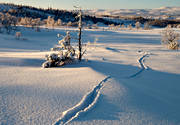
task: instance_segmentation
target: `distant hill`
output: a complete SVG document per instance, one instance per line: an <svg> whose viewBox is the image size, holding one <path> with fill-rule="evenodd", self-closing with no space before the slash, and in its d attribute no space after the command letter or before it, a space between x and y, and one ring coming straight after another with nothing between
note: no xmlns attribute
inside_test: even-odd
<svg viewBox="0 0 180 125"><path fill-rule="evenodd" d="M180 7L160 7L162 8L150 9L127 9L111 10L101 10L103 9L97 10L87 10L85 11L87 14L99 16L115 16L113 17L120 16L140 16L144 18L159 19L180 19Z"/></svg>
<svg viewBox="0 0 180 125"><path fill-rule="evenodd" d="M164 27L170 24L175 27L177 27L180 23L180 7L160 7L162 8L152 9L129 9L109 10L101 10L103 9L97 10L83 10L83 22L86 26L95 24L102 25L120 25L125 24L123 25L127 26L130 24L134 27L136 22L141 22L139 23L143 24L147 22L152 26L160 27ZM55 20L56 21L60 19L61 20L63 25L68 25L68 22L72 26L77 26L77 24L78 18L76 18L78 14L76 10L69 11L67 10L63 10L48 8L49 9L38 8L30 6L19 5L11 4L0 3L0 22L1 20L1 15L5 14L9 14L17 18L17 21L22 20L19 18L25 18L40 19L41 21L46 20L49 16Z"/></svg>
<svg viewBox="0 0 180 125"><path fill-rule="evenodd" d="M34 19L39 18L42 20L45 19L49 18L47 17L49 16L53 17L56 20L61 19L62 21L66 23L71 22L76 22L77 20L76 15L77 17L77 11L73 11L63 10L48 8L49 9L37 8L29 6L20 5L10 4L0 3L0 12L3 13L8 13L13 16L18 17L29 17ZM107 24L105 25L113 24L118 25L118 23L100 18L94 17L96 16L83 15L83 21L87 23L91 23L95 24L98 23Z"/></svg>

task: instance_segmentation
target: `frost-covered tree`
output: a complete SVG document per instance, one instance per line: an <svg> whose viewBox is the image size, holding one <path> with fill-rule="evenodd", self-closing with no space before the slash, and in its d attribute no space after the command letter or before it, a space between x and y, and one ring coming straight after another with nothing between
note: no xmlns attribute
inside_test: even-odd
<svg viewBox="0 0 180 125"><path fill-rule="evenodd" d="M130 24L126 27L130 30L132 30L132 24Z"/></svg>
<svg viewBox="0 0 180 125"><path fill-rule="evenodd" d="M55 25L55 21L53 17L49 16L48 17L46 21L46 26L49 27L53 27L53 29Z"/></svg>
<svg viewBox="0 0 180 125"><path fill-rule="evenodd" d="M117 25L115 28L116 30L120 29L121 25Z"/></svg>
<svg viewBox="0 0 180 125"><path fill-rule="evenodd" d="M144 25L144 30L148 30L152 28L151 27L149 23L147 21Z"/></svg>
<svg viewBox="0 0 180 125"><path fill-rule="evenodd" d="M67 24L68 27L72 26L72 22L70 20Z"/></svg>
<svg viewBox="0 0 180 125"><path fill-rule="evenodd" d="M116 26L114 24L110 24L109 26L108 24L108 28L111 30Z"/></svg>
<svg viewBox="0 0 180 125"><path fill-rule="evenodd" d="M39 27L41 24L41 19L39 18L35 19L32 19L31 24L32 28L37 27Z"/></svg>
<svg viewBox="0 0 180 125"><path fill-rule="evenodd" d="M125 27L124 23L123 25L122 23L121 28L124 29Z"/></svg>
<svg viewBox="0 0 180 125"><path fill-rule="evenodd" d="M12 16L8 13L4 14L6 15L2 15L1 20L2 18L2 24L8 34L11 32L12 28L13 20Z"/></svg>
<svg viewBox="0 0 180 125"><path fill-rule="evenodd" d="M56 23L57 26L62 26L62 20L60 19L58 19Z"/></svg>
<svg viewBox="0 0 180 125"><path fill-rule="evenodd" d="M25 18L22 17L19 23L20 25L29 26L27 27L32 27L33 25L33 19L32 18L24 17Z"/></svg>
<svg viewBox="0 0 180 125"><path fill-rule="evenodd" d="M140 22L136 22L135 25L136 29L140 29L141 25Z"/></svg>
<svg viewBox="0 0 180 125"><path fill-rule="evenodd" d="M34 30L34 27L36 32L40 32L40 28L39 27L42 23L40 18L36 18L38 19L32 19L32 27Z"/></svg>
<svg viewBox="0 0 180 125"><path fill-rule="evenodd" d="M167 45L168 48L172 50L177 50L178 49L180 44L179 43L180 38L180 34L178 33L170 27L168 27L163 31L162 32L161 36L162 34L162 41L161 39L162 43L162 44Z"/></svg>
<svg viewBox="0 0 180 125"><path fill-rule="evenodd" d="M58 41L58 44L61 46L57 46L51 49L53 51L55 51L55 53L52 53L48 55L46 55L46 62L45 62L41 65L45 68L54 67L58 67L63 65L69 63L73 62L75 54L75 50L74 49L71 45L71 38L70 33L71 32L67 31L66 35L63 39Z"/></svg>

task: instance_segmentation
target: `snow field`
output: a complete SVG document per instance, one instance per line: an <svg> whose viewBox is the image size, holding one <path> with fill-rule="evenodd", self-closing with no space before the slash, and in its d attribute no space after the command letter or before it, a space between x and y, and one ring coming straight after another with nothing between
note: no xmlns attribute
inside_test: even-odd
<svg viewBox="0 0 180 125"><path fill-rule="evenodd" d="M57 68L44 69L40 67L44 60L44 55L48 53L50 48L57 43L56 33L65 33L66 29L62 29L50 30L42 29L41 32L35 32L30 29L24 29L22 33L27 40L15 40L14 36L4 34L0 34L0 120L0 124L27 125L31 125L44 124L42 125L57 124L61 119L65 123L77 125L92 124L107 125L112 124L116 125L120 124L127 125L131 124L136 125L152 125L156 124L161 125L176 125L180 124L180 107L180 91L179 87L180 75L179 65L180 55L179 51L169 51L160 44L160 40L159 29L147 31L104 31L100 29L96 30L85 30L83 39L90 42L87 48L87 53L84 58L88 60L80 63L76 63ZM86 112L87 107L92 104L92 108ZM102 82L100 82L109 76L112 78ZM98 38L96 43L93 41ZM142 73L137 73L142 70ZM128 77L133 75L133 77ZM83 113L78 113L82 111Z"/></svg>

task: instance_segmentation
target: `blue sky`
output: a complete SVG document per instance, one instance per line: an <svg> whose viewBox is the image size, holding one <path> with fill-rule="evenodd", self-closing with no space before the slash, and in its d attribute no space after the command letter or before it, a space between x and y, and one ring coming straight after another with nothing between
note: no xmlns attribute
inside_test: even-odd
<svg viewBox="0 0 180 125"><path fill-rule="evenodd" d="M82 7L84 9L136 9L153 8L157 8L165 6L180 6L180 0L0 0L0 2L11 3L29 5L39 7L47 8L49 7L61 9L73 9L74 4L75 5L78 5Z"/></svg>

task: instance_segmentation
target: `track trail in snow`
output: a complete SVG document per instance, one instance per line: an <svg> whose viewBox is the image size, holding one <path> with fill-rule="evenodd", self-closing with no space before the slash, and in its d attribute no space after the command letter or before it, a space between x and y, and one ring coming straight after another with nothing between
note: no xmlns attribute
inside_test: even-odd
<svg viewBox="0 0 180 125"><path fill-rule="evenodd" d="M63 125L67 124L73 120L74 119L78 117L83 113L86 112L92 108L96 103L100 95L100 91L104 85L104 84L107 80L111 78L109 75L108 77L107 77L103 80L89 92L85 95L79 103L73 107L63 112L61 116L53 125Z"/></svg>
<svg viewBox="0 0 180 125"><path fill-rule="evenodd" d="M86 112L92 108L96 103L99 97L100 93L100 91L104 85L104 84L107 80L111 78L109 75L108 77L107 77L103 80L89 92L85 95L79 103L73 107L63 112L61 116L53 125L64 125L69 123L74 119L79 117L82 113ZM149 68L149 67L146 66L144 62L146 57L149 57L150 53L144 52L144 54L137 60L141 68L140 71L136 72L136 73L131 75L125 78L133 78L140 74L145 70Z"/></svg>
<svg viewBox="0 0 180 125"><path fill-rule="evenodd" d="M143 56L138 59L138 63L140 64L141 69L137 72L136 73L129 76L128 78L133 78L137 76L138 75L139 75L145 70L149 68L150 67L146 66L144 62L146 57L150 57L148 56L153 55L151 54L146 52L142 55Z"/></svg>

